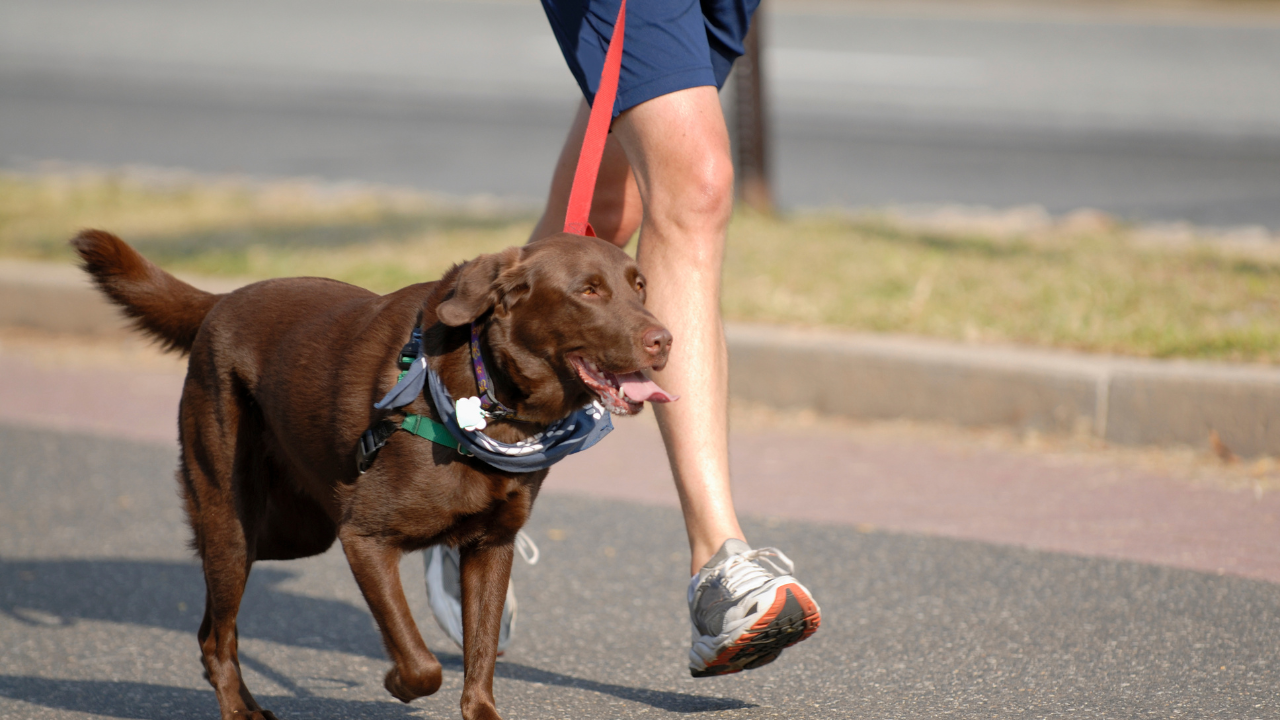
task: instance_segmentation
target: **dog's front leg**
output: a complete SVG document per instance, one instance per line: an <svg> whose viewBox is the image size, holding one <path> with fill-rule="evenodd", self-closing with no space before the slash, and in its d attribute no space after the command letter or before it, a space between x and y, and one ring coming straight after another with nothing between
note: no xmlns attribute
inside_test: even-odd
<svg viewBox="0 0 1280 720"><path fill-rule="evenodd" d="M403 552L384 538L362 536L352 533L341 533L340 537L350 566L382 635L385 646L394 665L385 677L384 686L396 698L407 703L416 698L436 693L442 682L442 666L426 646L412 616L404 594L399 572L399 562Z"/></svg>
<svg viewBox="0 0 1280 720"><path fill-rule="evenodd" d="M464 659L464 685L461 700L462 715L467 720L500 720L493 699L493 680L503 607L513 561L513 544L474 547L460 551L463 617Z"/></svg>

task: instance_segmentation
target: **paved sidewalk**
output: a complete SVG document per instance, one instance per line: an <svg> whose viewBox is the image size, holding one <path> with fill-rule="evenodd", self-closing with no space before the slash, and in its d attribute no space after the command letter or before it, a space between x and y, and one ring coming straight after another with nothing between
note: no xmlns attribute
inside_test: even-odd
<svg viewBox="0 0 1280 720"><path fill-rule="evenodd" d="M1211 467L1197 483L1189 479L1188 465L1205 462L1185 455L1168 455L1172 469L1134 461L1134 455L1101 450L1035 450L975 433L784 416L763 420L741 412L730 442L737 504L742 513L765 518L808 520L1013 545L1076 554L1111 557L1280 582L1280 490L1273 479L1250 481L1243 471L1217 477ZM85 341L75 346L12 333L0 337L0 422L168 444L176 441L175 412L183 377L181 362L155 352L139 341ZM615 433L597 449L560 463L547 481L546 491L671 506L677 503L658 432L649 414L617 421Z"/></svg>

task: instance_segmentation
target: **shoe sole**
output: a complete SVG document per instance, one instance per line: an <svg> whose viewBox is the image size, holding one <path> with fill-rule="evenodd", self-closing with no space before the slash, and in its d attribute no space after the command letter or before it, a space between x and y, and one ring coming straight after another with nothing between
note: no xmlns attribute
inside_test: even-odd
<svg viewBox="0 0 1280 720"><path fill-rule="evenodd" d="M757 622L734 642L726 646L717 657L710 662L704 670L690 670L694 678L731 674L762 666L774 661L783 650L809 637L819 628L821 619L818 607L800 584L790 583L779 587L772 606Z"/></svg>

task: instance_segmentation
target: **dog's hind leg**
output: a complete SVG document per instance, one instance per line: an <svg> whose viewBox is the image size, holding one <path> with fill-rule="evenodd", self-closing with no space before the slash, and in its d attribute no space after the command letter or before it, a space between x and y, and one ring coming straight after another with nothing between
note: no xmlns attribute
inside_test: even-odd
<svg viewBox="0 0 1280 720"><path fill-rule="evenodd" d="M238 659L238 631L233 623L229 642L224 631L213 632L215 624L215 613L220 616L227 610L225 602L214 601L213 593L207 591L205 612L198 635L202 653L202 661L206 669L205 677L215 689L224 720L229 718L253 720L277 720L274 714L261 708L244 684ZM210 648L214 657L229 654L231 668L225 660L219 662L210 660ZM225 708L233 708L228 714Z"/></svg>
<svg viewBox="0 0 1280 720"><path fill-rule="evenodd" d="M238 660L237 614L255 555L255 539L263 507L254 490L263 468L261 453L252 452L254 432L261 434L260 425L230 393L214 393L216 400L189 378L180 409L180 434L183 450L180 474L197 550L201 556L206 584L206 608L198 637L207 678L215 690L223 720L274 720L275 715L261 709L244 684Z"/></svg>
<svg viewBox="0 0 1280 720"><path fill-rule="evenodd" d="M385 677L384 686L396 698L407 703L416 698L434 694L442 683L442 666L425 644L413 618L404 594L399 572L402 550L384 537L361 535L347 527L338 533L352 571L383 637L384 644L394 665Z"/></svg>
<svg viewBox="0 0 1280 720"><path fill-rule="evenodd" d="M258 705L243 681L238 656L238 635L235 618L248 574L247 564L240 573L231 568L206 569L207 594L205 616L198 635L207 678L215 690L224 720L274 720L275 716Z"/></svg>

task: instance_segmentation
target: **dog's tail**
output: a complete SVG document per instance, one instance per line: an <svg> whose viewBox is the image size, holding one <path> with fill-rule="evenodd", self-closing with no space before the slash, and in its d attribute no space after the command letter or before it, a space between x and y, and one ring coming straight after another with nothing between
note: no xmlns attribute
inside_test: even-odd
<svg viewBox="0 0 1280 720"><path fill-rule="evenodd" d="M83 260L82 268L91 275L98 288L130 317L138 328L159 340L166 349L186 353L190 351L204 318L222 296L198 289L176 278L153 264L115 235L99 230L84 230L70 242Z"/></svg>

